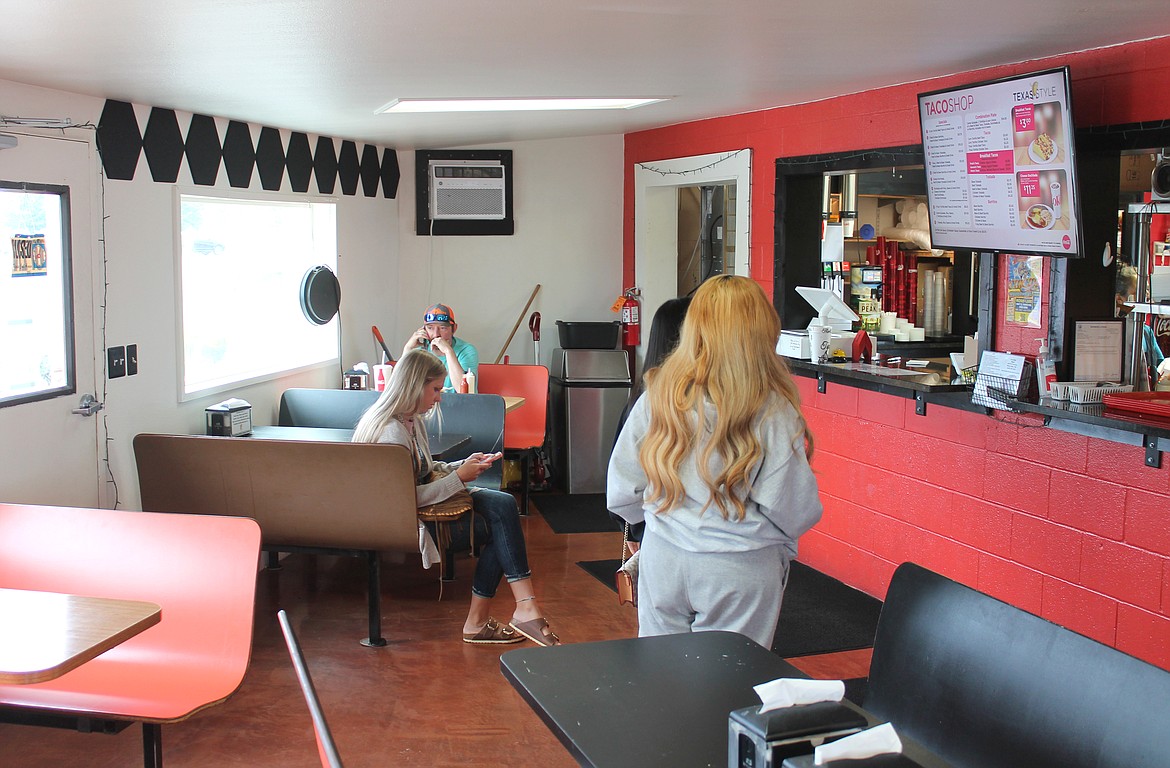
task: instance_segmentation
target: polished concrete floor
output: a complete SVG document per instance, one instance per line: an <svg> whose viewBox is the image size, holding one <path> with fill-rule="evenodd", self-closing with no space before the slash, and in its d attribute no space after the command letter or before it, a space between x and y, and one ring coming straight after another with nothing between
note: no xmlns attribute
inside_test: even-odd
<svg viewBox="0 0 1170 768"><path fill-rule="evenodd" d="M243 684L233 697L182 722L162 726L164 765L168 768L236 766L319 766L311 723L275 617L281 607L291 616L340 752L348 768L396 766L493 766L508 765L573 766L575 761L499 673L499 655L525 645L473 646L461 642L461 625L467 609L473 563L465 556L458 561L456 581L445 584L440 601L437 569L423 570L417 561L382 566L383 632L390 645L372 650L357 643L366 635L365 562L355 559L294 554L284 558L281 570L259 573L252 659ZM617 558L621 547L620 533L556 535L535 510L524 522L536 590L550 624L566 643L636 636L635 610L617 604L615 594L574 564L578 561ZM29 726L0 725L0 766L114 768L142 765L141 728L135 725L116 735L92 734ZM798 658L792 662L815 678L843 678L867 675L869 650ZM493 614L502 621L510 618L512 602L505 586L501 586Z"/></svg>

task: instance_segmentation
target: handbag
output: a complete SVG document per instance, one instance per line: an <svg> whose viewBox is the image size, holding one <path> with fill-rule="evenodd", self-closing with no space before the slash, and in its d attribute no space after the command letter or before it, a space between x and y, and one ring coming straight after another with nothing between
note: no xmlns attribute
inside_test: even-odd
<svg viewBox="0 0 1170 768"><path fill-rule="evenodd" d="M448 522L454 520L473 509L473 501L470 493L466 488L462 488L448 498L423 507L418 507L418 518L424 522ZM432 471L424 484L432 482L446 475Z"/></svg>
<svg viewBox="0 0 1170 768"><path fill-rule="evenodd" d="M630 555L627 547L629 531L629 522L625 524L622 546L622 564L615 574L615 587L620 605L628 604L637 607L637 590L638 552Z"/></svg>

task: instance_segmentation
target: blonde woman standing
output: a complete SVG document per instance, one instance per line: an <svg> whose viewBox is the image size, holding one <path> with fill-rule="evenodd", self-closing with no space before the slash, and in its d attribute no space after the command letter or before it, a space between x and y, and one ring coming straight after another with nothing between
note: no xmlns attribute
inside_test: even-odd
<svg viewBox="0 0 1170 768"><path fill-rule="evenodd" d="M463 629L463 642L474 644L511 644L527 638L543 646L560 645L560 639L552 632L536 600L526 554L526 545L515 499L510 494L490 489L470 488L475 515L486 519L488 538L477 562L473 578L471 604ZM359 419L352 441L401 444L410 450L414 462L417 502L420 507L446 500L484 472L501 454L473 453L461 462L432 462L423 416L440 403L447 369L442 360L419 348L405 353L394 368L383 394ZM502 623L489 616L489 607L502 577L506 578L516 603L510 622Z"/></svg>
<svg viewBox="0 0 1170 768"><path fill-rule="evenodd" d="M820 519L822 510L809 460L813 440L800 410L798 391L783 361L775 352L780 329L779 317L759 285L750 279L728 275L708 279L693 296L677 350L647 377L646 391L634 407L618 439L608 468L607 507L630 522L646 521L638 584L639 634L643 636L707 630L736 630L768 648L772 646L790 563L797 553L797 539Z"/></svg>

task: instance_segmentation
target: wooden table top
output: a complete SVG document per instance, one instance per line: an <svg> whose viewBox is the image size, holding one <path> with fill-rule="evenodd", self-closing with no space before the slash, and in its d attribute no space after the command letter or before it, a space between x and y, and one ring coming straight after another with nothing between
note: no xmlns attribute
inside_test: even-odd
<svg viewBox="0 0 1170 768"><path fill-rule="evenodd" d="M15 589L0 588L0 615L6 628L0 635L0 684L24 684L39 683L59 677L159 622L162 610L156 603Z"/></svg>
<svg viewBox="0 0 1170 768"><path fill-rule="evenodd" d="M505 413L509 413L522 406L526 402L526 398L515 396L503 396L505 404Z"/></svg>

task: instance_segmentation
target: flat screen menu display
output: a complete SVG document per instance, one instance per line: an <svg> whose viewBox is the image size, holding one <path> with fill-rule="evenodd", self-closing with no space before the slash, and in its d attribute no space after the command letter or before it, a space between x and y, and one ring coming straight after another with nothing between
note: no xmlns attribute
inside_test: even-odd
<svg viewBox="0 0 1170 768"><path fill-rule="evenodd" d="M1080 219L1074 167L1074 148L1068 67L921 94L918 100L925 159L932 243L937 248L1060 256L1077 256L1080 248Z"/></svg>

